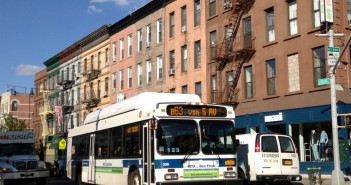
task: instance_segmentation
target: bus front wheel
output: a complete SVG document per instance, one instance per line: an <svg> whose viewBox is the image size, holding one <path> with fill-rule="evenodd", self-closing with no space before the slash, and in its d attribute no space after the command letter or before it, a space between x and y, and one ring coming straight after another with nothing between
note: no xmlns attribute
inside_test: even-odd
<svg viewBox="0 0 351 185"><path fill-rule="evenodd" d="M139 185L141 184L140 179L141 181L140 176L138 170L135 170L131 172L129 181L129 185Z"/></svg>

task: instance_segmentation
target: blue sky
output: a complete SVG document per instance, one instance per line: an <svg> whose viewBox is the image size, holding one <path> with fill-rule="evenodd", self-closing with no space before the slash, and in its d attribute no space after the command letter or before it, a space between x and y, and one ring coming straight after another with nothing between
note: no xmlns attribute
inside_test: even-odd
<svg viewBox="0 0 351 185"><path fill-rule="evenodd" d="M0 94L13 87L20 92L29 92L29 89L34 87L34 79L35 73L45 68L44 62L67 47L95 30L101 26L107 24L113 24L150 1L151 0L0 0Z"/></svg>

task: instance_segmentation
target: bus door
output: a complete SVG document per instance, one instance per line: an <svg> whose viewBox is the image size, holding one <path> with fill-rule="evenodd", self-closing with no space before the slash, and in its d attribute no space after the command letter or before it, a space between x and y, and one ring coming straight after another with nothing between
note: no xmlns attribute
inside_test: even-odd
<svg viewBox="0 0 351 185"><path fill-rule="evenodd" d="M90 136L90 140L89 144L90 142L89 153L89 158L88 175L88 182L91 183L95 183L95 156L94 158L95 152L94 153L95 149L95 134L91 134Z"/></svg>
<svg viewBox="0 0 351 185"><path fill-rule="evenodd" d="M142 175L143 173L143 184L147 184L148 185L155 182L154 175L155 177L154 171L155 173L154 164L154 131L155 127L150 127L151 122L154 121L155 123L155 120L150 120L149 123L144 125L143 128L143 170Z"/></svg>

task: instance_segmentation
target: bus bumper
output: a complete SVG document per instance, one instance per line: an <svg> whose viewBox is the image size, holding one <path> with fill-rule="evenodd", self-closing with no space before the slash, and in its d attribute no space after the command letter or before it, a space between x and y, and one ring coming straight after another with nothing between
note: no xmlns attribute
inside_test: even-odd
<svg viewBox="0 0 351 185"><path fill-rule="evenodd" d="M6 173L1 173L1 180L21 179L29 179L44 178L49 177L50 173L49 170L45 170L41 171L24 171L20 172Z"/></svg>
<svg viewBox="0 0 351 185"><path fill-rule="evenodd" d="M276 181L274 182L281 181L300 181L302 180L302 176L300 175L257 175L257 178L255 179L262 181Z"/></svg>
<svg viewBox="0 0 351 185"><path fill-rule="evenodd" d="M240 179L222 179L220 180L207 180L201 181L201 180L183 181L171 181L157 182L156 185L243 185L243 181Z"/></svg>

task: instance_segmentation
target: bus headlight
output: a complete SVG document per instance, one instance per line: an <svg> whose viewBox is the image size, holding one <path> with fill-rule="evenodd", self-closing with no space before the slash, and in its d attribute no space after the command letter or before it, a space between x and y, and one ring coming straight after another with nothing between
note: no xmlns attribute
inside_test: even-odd
<svg viewBox="0 0 351 185"><path fill-rule="evenodd" d="M229 172L224 172L224 178L236 178L237 176L236 172L232 171L227 171Z"/></svg>
<svg viewBox="0 0 351 185"><path fill-rule="evenodd" d="M3 173L8 173L14 172L18 171L14 168L10 167L2 167L1 169L0 167L0 172Z"/></svg>
<svg viewBox="0 0 351 185"><path fill-rule="evenodd" d="M174 173L172 174L165 174L164 178L166 179L164 180L178 180L178 174Z"/></svg>

